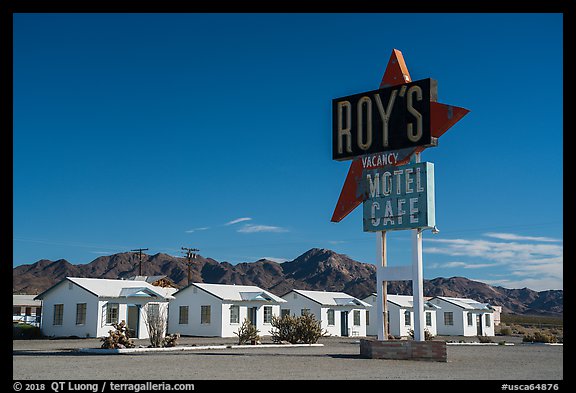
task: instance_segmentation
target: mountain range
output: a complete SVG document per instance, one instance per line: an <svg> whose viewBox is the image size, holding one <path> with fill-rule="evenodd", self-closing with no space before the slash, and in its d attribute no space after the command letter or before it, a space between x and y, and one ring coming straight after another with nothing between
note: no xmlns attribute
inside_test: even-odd
<svg viewBox="0 0 576 393"><path fill-rule="evenodd" d="M265 259L252 262L239 263L234 265L198 255L190 265L191 282L255 285L281 296L293 289L342 291L361 299L376 291L376 265L359 262L331 250L313 248L293 260L280 263ZM479 301L501 306L503 313L534 315L563 316L563 290L535 291L527 288L511 289L490 285L462 277L440 278L424 280L424 296L442 296L465 297ZM13 268L13 293L38 294L66 277L83 277L121 279L139 275L139 259L137 254L128 252L99 257L87 264L73 264L63 259L53 261L44 259L32 264L22 265ZM165 275L179 287L187 286L188 280L188 266L186 258L161 253L151 255L142 254L141 275ZM411 283L407 281L388 282L387 289L389 294L411 294Z"/></svg>

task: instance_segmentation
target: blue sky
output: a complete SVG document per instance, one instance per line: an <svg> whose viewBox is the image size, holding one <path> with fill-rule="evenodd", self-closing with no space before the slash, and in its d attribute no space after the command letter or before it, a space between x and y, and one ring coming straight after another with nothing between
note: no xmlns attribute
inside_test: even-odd
<svg viewBox="0 0 576 393"><path fill-rule="evenodd" d="M101 256L143 247L151 254L161 252L182 257L181 247L198 247L202 256L232 263L249 262L264 258L280 261L291 260L314 247L331 249L367 264L376 262L376 234L363 232L361 206L339 223L329 222L351 161L338 162L331 159L331 99L377 89L393 48L402 51L413 80L433 78L438 81L438 102L464 107L472 111L438 140L440 146L423 151L421 159L435 164L436 220L440 233L424 232L424 278L461 276L508 288L563 289L563 266L562 63L563 53L563 14L93 14L14 14L13 266L63 258L80 265ZM397 231L388 235L388 264L392 266L411 262L410 231Z"/></svg>

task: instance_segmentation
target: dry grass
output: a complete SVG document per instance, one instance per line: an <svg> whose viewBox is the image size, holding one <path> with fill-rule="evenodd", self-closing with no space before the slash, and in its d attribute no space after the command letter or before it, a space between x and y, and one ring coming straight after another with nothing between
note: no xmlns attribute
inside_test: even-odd
<svg viewBox="0 0 576 393"><path fill-rule="evenodd" d="M545 338L551 340L547 342L563 342L563 318L536 316L515 315L509 314L502 314L501 319L501 324L495 328L495 334L505 336L517 336L524 337L531 342L534 339Z"/></svg>

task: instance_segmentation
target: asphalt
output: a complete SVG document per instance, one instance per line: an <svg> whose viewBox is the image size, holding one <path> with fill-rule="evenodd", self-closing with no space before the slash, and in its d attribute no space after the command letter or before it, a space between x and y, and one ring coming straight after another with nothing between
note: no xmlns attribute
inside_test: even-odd
<svg viewBox="0 0 576 393"><path fill-rule="evenodd" d="M13 340L13 380L125 380L133 381L164 380L194 381L255 380L450 380L558 381L563 380L563 345L523 344L518 337L494 337L493 342L505 341L515 345L447 345L448 362L440 362L378 359L366 359L359 356L359 338L328 337L319 339L320 346L299 347L285 346L266 346L246 348L237 347L227 348L221 346L236 346L235 338L216 338L182 337L177 344L184 346L201 346L218 345L219 349L205 349L192 351L142 352L127 354L96 354L80 352L79 348L97 348L101 345L99 339ZM477 338L443 337L449 342L467 341L474 342ZM137 340L136 345L144 347L148 345L147 340ZM263 344L271 344L264 339Z"/></svg>

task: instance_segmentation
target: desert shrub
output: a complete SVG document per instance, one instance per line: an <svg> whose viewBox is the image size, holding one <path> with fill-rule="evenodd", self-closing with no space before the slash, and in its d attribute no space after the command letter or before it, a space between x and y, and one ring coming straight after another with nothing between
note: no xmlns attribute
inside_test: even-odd
<svg viewBox="0 0 576 393"><path fill-rule="evenodd" d="M425 328L424 331L424 335L425 341L429 341L433 340L434 336L429 330ZM414 330L412 329L410 329L408 333L411 338L414 339Z"/></svg>
<svg viewBox="0 0 576 393"><path fill-rule="evenodd" d="M162 347L165 337L167 322L167 308L157 304L148 304L145 311L143 314L145 323L148 333L150 343L150 347Z"/></svg>
<svg viewBox="0 0 576 393"><path fill-rule="evenodd" d="M532 334L525 334L523 338L523 342L528 342L549 343L555 343L558 341L556 337L555 336L544 333L544 332L537 331Z"/></svg>
<svg viewBox="0 0 576 393"><path fill-rule="evenodd" d="M42 335L39 327L23 323L19 324L13 324L13 339L37 339L42 337Z"/></svg>
<svg viewBox="0 0 576 393"><path fill-rule="evenodd" d="M320 321L316 320L314 314L307 313L297 318L297 327L296 331L298 340L300 343L309 344L313 344L317 342L320 337L327 336L328 334L327 330L322 330Z"/></svg>
<svg viewBox="0 0 576 393"><path fill-rule="evenodd" d="M293 316L287 315L280 317L274 315L271 320L272 330L270 330L271 337L273 342L278 343L282 342L297 343L298 339L296 331L297 319Z"/></svg>
<svg viewBox="0 0 576 393"><path fill-rule="evenodd" d="M164 347L174 347L177 345L177 341L180 337L180 335L179 333L175 333L175 334L168 335L163 338L161 346Z"/></svg>
<svg viewBox="0 0 576 393"><path fill-rule="evenodd" d="M500 329L500 334L502 335L509 336L513 334L512 328L508 326L502 326Z"/></svg>
<svg viewBox="0 0 576 393"><path fill-rule="evenodd" d="M260 331L246 318L239 328L237 332L233 333L238 336L238 344L243 345L253 341L258 342L260 341L260 337L258 334Z"/></svg>
<svg viewBox="0 0 576 393"><path fill-rule="evenodd" d="M116 349L131 348L135 347L133 340L131 340L128 334L126 324L124 320L119 323L114 323L113 326L115 330L109 330L109 336L100 338L102 342L101 348L108 349Z"/></svg>
<svg viewBox="0 0 576 393"><path fill-rule="evenodd" d="M330 335L326 330L322 330L320 321L316 320L314 314L308 313L298 317L287 315L281 317L273 316L271 321L272 329L270 332L273 342L288 342L292 344L302 343L305 344L314 344L322 337Z"/></svg>

